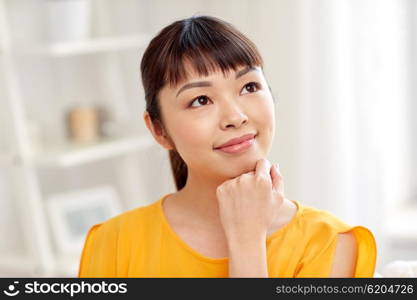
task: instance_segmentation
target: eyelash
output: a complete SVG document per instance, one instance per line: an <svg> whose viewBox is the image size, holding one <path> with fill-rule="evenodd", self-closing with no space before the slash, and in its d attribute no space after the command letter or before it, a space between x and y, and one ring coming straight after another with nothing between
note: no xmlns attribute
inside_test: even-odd
<svg viewBox="0 0 417 300"><path fill-rule="evenodd" d="M254 85L256 87L256 91L250 93L254 93L260 90L261 89L261 85L259 83L255 82L250 82L246 84L245 84L243 88L244 88L249 85ZM188 106L188 107L193 108L192 104L197 100L202 97L209 98L205 95L201 95L197 97L196 97L192 100L191 101ZM201 105L204 106L206 105Z"/></svg>

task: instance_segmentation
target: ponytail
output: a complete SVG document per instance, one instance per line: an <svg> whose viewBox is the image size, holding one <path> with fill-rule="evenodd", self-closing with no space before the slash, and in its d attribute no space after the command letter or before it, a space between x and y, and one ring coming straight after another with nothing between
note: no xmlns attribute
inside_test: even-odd
<svg viewBox="0 0 417 300"><path fill-rule="evenodd" d="M170 160L172 173L174 178L177 189L177 190L181 190L185 185L187 180L188 170L188 169L185 163L179 154L176 150L169 150L169 158Z"/></svg>

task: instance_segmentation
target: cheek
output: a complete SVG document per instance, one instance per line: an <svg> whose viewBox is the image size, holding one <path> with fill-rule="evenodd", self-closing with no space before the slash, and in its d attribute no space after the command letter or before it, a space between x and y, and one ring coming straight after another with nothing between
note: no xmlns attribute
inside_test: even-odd
<svg viewBox="0 0 417 300"><path fill-rule="evenodd" d="M173 134L173 138L178 151L187 155L187 152L196 153L202 150L207 151L207 149L212 147L213 139L213 126L212 121L207 118L199 118L192 116L183 116L172 121L173 126L171 126Z"/></svg>
<svg viewBox="0 0 417 300"><path fill-rule="evenodd" d="M212 147L214 142L214 131L216 127L214 126L213 121L206 118L188 118L183 117L181 120L177 120L176 124L172 128L174 133L173 138L176 147L182 158L186 163L188 167L197 170L203 170L208 173L210 168L213 164L213 159L212 155L214 154Z"/></svg>
<svg viewBox="0 0 417 300"><path fill-rule="evenodd" d="M249 117L252 122L253 127L260 133L257 140L258 146L258 152L259 158L265 157L269 152L274 138L275 128L275 115L274 106L272 100L268 102L268 98L263 98L258 100L255 106L251 108Z"/></svg>
<svg viewBox="0 0 417 300"><path fill-rule="evenodd" d="M256 107L252 107L250 117L257 128L263 135L272 136L274 135L275 123L275 108L272 99L263 98L256 102Z"/></svg>

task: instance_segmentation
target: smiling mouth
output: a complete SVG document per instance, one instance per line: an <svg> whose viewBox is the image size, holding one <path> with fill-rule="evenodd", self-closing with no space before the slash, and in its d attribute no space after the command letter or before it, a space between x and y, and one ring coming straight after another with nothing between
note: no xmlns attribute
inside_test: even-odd
<svg viewBox="0 0 417 300"><path fill-rule="evenodd" d="M250 139L255 137L256 135L256 133L249 133L237 138L234 138L225 143L220 146L213 148L216 149L222 148L226 147L231 146L242 143L243 142Z"/></svg>
<svg viewBox="0 0 417 300"><path fill-rule="evenodd" d="M255 142L256 137L257 139L258 134L256 134L256 135L249 139L243 141L239 143L223 147L216 148L213 150L219 151L230 154L236 154L245 152L252 147L252 146Z"/></svg>

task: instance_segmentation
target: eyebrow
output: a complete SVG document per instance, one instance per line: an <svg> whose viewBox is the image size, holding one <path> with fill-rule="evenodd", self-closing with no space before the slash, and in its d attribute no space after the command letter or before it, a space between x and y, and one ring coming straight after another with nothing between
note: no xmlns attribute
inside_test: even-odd
<svg viewBox="0 0 417 300"><path fill-rule="evenodd" d="M198 87L205 87L212 86L212 85L211 81L197 81L199 82L194 82L188 83L181 87L179 91L177 93L176 97L183 91L187 89ZM236 71L235 80L246 74L251 71L255 71L258 69L255 67L247 67L243 69L237 72Z"/></svg>

